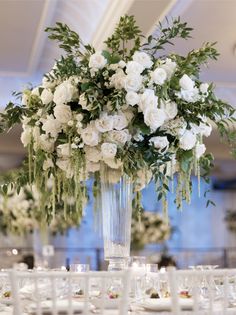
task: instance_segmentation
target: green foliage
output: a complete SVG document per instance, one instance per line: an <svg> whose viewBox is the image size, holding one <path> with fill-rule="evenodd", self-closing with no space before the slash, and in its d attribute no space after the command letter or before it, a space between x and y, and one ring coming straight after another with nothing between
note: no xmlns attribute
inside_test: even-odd
<svg viewBox="0 0 236 315"><path fill-rule="evenodd" d="M140 28L137 25L134 16L130 16L126 15L121 17L119 22L114 32L111 37L108 38L105 42L105 43L109 49L110 48L112 52L112 54L116 54L121 55L126 61L132 55L134 51L139 50L140 46L140 43L142 36Z"/></svg>
<svg viewBox="0 0 236 315"><path fill-rule="evenodd" d="M163 50L165 45L167 44L174 45L174 44L172 40L177 38L179 37L185 39L191 38L190 37L190 33L192 30L192 28L188 27L186 22L182 23L180 20L180 16L170 22L166 18L167 27L163 27L162 23L160 21L159 26L159 35L158 37L154 37L151 35L147 38L147 42L143 45L143 50L147 51L149 53L154 56L157 52L159 50Z"/></svg>

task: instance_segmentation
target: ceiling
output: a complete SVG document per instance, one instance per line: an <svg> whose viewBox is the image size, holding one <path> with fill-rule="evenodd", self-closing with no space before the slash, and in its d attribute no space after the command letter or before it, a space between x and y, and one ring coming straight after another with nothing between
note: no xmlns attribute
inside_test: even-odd
<svg viewBox="0 0 236 315"><path fill-rule="evenodd" d="M55 43L50 42L43 31L46 26L54 25L56 21L67 23L71 28L80 33L81 38L86 42L90 42L98 49L102 49L102 43L112 32L120 16L125 13L134 14L145 35L155 32L157 23L161 21L165 24L165 16L172 17L181 16L181 19L188 22L190 26L194 28L192 40L186 41L176 41L174 48L176 52L184 54L190 49L199 47L205 41L217 41L217 47L221 55L217 63L211 63L209 69L202 69L202 79L206 81L214 81L216 85L216 91L218 95L236 107L236 56L233 52L236 41L236 0L230 0L0 0L0 107L4 109L4 104L11 99L11 91L20 90L29 82L36 84L40 83L42 74L48 71L53 64L55 59L59 57L61 53ZM24 152L19 140L20 129L16 128L8 135L0 136L0 171L14 165L21 160ZM219 143L219 135L215 134L207 140L208 147L215 155L220 164L231 159L225 145ZM167 47L167 52L172 51L173 47ZM225 167L221 171L226 174Z"/></svg>

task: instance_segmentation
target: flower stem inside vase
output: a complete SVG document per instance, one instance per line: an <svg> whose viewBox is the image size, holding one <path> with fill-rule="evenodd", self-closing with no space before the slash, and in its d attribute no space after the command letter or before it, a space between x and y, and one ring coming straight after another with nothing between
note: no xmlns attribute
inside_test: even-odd
<svg viewBox="0 0 236 315"><path fill-rule="evenodd" d="M101 195L102 217L103 234L104 244L104 258L109 261L108 270L121 270L126 268L128 259L130 255L131 227L132 203L132 195L133 189L131 179L126 175L121 174L120 170L112 169L102 163L101 168Z"/></svg>

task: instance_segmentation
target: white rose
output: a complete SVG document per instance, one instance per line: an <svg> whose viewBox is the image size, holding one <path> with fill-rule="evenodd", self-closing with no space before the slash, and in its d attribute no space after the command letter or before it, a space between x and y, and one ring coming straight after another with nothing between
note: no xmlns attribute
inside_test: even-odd
<svg viewBox="0 0 236 315"><path fill-rule="evenodd" d="M42 130L46 132L46 134L50 134L52 136L50 137L56 138L58 134L61 130L61 123L51 115L50 116L46 116L48 117L44 120L43 121Z"/></svg>
<svg viewBox="0 0 236 315"><path fill-rule="evenodd" d="M162 68L156 68L151 74L151 78L155 84L159 85L163 85L167 78L167 74L165 70Z"/></svg>
<svg viewBox="0 0 236 315"><path fill-rule="evenodd" d="M163 109L164 110L168 120L173 119L177 116L178 111L177 104L175 102L169 101L162 101L161 104L161 109Z"/></svg>
<svg viewBox="0 0 236 315"><path fill-rule="evenodd" d="M137 93L133 91L129 91L128 93L127 91L126 98L126 103L129 105L133 106L139 103L140 97Z"/></svg>
<svg viewBox="0 0 236 315"><path fill-rule="evenodd" d="M58 105L54 107L54 115L57 121L63 124L67 124L72 118L72 112L70 106L66 105Z"/></svg>
<svg viewBox="0 0 236 315"><path fill-rule="evenodd" d="M85 144L89 146L94 146L98 145L99 141L99 136L98 132L94 126L90 125L85 128L81 130L81 137L84 143Z"/></svg>
<svg viewBox="0 0 236 315"><path fill-rule="evenodd" d="M201 99L200 98L198 87L197 89L196 87L191 90L187 90L181 89L181 91L177 93L177 96L181 98L187 102L190 103L196 102Z"/></svg>
<svg viewBox="0 0 236 315"><path fill-rule="evenodd" d="M155 131L158 128L164 124L166 117L165 112L161 109L147 109L144 114L144 120L145 124L151 128L151 129Z"/></svg>
<svg viewBox="0 0 236 315"><path fill-rule="evenodd" d="M113 143L104 143L101 145L101 149L102 157L105 159L110 159L114 158L117 152L117 145Z"/></svg>
<svg viewBox="0 0 236 315"><path fill-rule="evenodd" d="M121 130L127 127L128 126L128 122L125 115L122 113L118 114L113 116L113 128L117 130Z"/></svg>
<svg viewBox="0 0 236 315"><path fill-rule="evenodd" d="M149 68L151 67L153 63L150 56L147 53L143 52L137 52L139 51L135 52L132 59L143 66L145 68Z"/></svg>
<svg viewBox="0 0 236 315"><path fill-rule="evenodd" d="M66 80L56 87L53 98L53 102L54 101L56 105L62 105L67 103L71 101L74 97L77 92L77 88L71 84L72 83L68 80Z"/></svg>
<svg viewBox="0 0 236 315"><path fill-rule="evenodd" d="M122 89L124 86L124 80L126 76L125 75L124 71L122 69L118 69L115 74L112 75L110 79L110 85L111 87L115 87L117 89Z"/></svg>
<svg viewBox="0 0 236 315"><path fill-rule="evenodd" d="M57 146L57 153L60 158L69 158L71 155L71 145L68 143L64 143L66 144L61 144Z"/></svg>
<svg viewBox="0 0 236 315"><path fill-rule="evenodd" d="M101 153L100 149L97 148L99 147L94 147L86 146L84 148L86 161L87 160L91 162L96 163L100 161L101 159Z"/></svg>
<svg viewBox="0 0 236 315"><path fill-rule="evenodd" d="M46 152L51 153L54 149L54 140L50 138L45 134L41 134L43 135L40 135L39 140L39 144L42 150Z"/></svg>
<svg viewBox="0 0 236 315"><path fill-rule="evenodd" d="M116 160L113 158L106 158L102 160L111 168L114 169L119 169L122 165L122 161L120 159L116 159Z"/></svg>
<svg viewBox="0 0 236 315"><path fill-rule="evenodd" d="M32 139L32 132L31 128L26 128L22 131L21 136L21 141L24 147L28 147L26 146L29 145Z"/></svg>
<svg viewBox="0 0 236 315"><path fill-rule="evenodd" d="M206 146L204 144L200 144L198 143L195 148L195 154L197 159L198 159L204 154L206 150Z"/></svg>
<svg viewBox="0 0 236 315"><path fill-rule="evenodd" d="M154 90L150 89L145 89L144 93L141 94L139 104L138 103L140 111L144 112L149 109L155 109L157 108L158 100L157 96L155 95Z"/></svg>
<svg viewBox="0 0 236 315"><path fill-rule="evenodd" d="M142 82L142 77L139 75L134 74L130 74L126 76L125 75L124 82L124 87L127 92L130 91L137 91L141 88Z"/></svg>
<svg viewBox="0 0 236 315"><path fill-rule="evenodd" d="M204 94L208 94L208 92L209 84L205 83L201 83L203 84L200 84L199 88L200 92Z"/></svg>
<svg viewBox="0 0 236 315"><path fill-rule="evenodd" d="M180 139L179 145L181 149L186 150L191 150L195 145L197 140L196 135L196 134L189 130L186 130L183 135Z"/></svg>
<svg viewBox="0 0 236 315"><path fill-rule="evenodd" d="M53 98L53 94L50 89L44 89L42 92L41 96L40 96L42 103L46 105L50 103L51 101L52 103Z"/></svg>
<svg viewBox="0 0 236 315"><path fill-rule="evenodd" d="M99 118L100 119L95 120L95 126L99 132L103 133L106 132L111 131L113 128L113 116L110 116L105 113Z"/></svg>
<svg viewBox="0 0 236 315"><path fill-rule="evenodd" d="M175 71L177 66L176 62L172 61L171 59L167 58L162 65L159 66L165 70L167 74L167 78L170 79L172 75L173 75Z"/></svg>
<svg viewBox="0 0 236 315"><path fill-rule="evenodd" d="M184 74L179 81L180 87L184 90L188 90L186 91L193 90L195 83L188 75Z"/></svg>
<svg viewBox="0 0 236 315"><path fill-rule="evenodd" d="M104 57L100 51L99 51L95 53L90 56L89 63L89 67L93 69L100 69L104 68L105 64L106 66L107 61L105 57Z"/></svg>
<svg viewBox="0 0 236 315"><path fill-rule="evenodd" d="M159 149L163 149L169 146L169 142L166 136L155 136L157 137L152 137L149 141L149 143L154 145L155 148Z"/></svg>
<svg viewBox="0 0 236 315"><path fill-rule="evenodd" d="M43 166L43 170L45 171L50 168L53 168L54 166L52 159L48 158L44 161Z"/></svg>
<svg viewBox="0 0 236 315"><path fill-rule="evenodd" d="M144 67L139 63L135 61L129 61L126 66L126 73L129 74L133 74L138 75L142 73L144 69Z"/></svg>
<svg viewBox="0 0 236 315"><path fill-rule="evenodd" d="M88 161L86 161L86 170L88 173L91 172L93 173L100 170L100 163L96 163Z"/></svg>
<svg viewBox="0 0 236 315"><path fill-rule="evenodd" d="M118 131L114 130L110 132L108 138L109 140L118 144L124 145L126 142L131 140L131 135L130 135L128 130L126 129Z"/></svg>

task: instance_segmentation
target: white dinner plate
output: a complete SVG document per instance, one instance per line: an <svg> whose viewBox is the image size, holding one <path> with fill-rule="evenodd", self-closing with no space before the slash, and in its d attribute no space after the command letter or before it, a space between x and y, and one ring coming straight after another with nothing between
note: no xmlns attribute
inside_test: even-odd
<svg viewBox="0 0 236 315"><path fill-rule="evenodd" d="M59 300L57 301L56 302L56 308L57 312L63 313L67 313L68 311L69 305L68 300ZM72 304L72 309L73 313L82 313L84 308L84 303L80 301L74 301L73 299ZM41 308L44 313L47 312L49 313L52 312L53 308L53 302L50 300L46 300L48 301L42 301L41 304ZM37 309L37 304L35 303L28 305L28 311L31 313L35 313ZM89 306L90 311L93 307L90 303Z"/></svg>
<svg viewBox="0 0 236 315"><path fill-rule="evenodd" d="M171 299L169 298L164 298L154 299L148 298L150 299L146 299L140 304L144 309L154 311L170 311L171 309ZM182 310L192 310L193 308L193 301L190 297L189 299L180 298L179 302Z"/></svg>
<svg viewBox="0 0 236 315"><path fill-rule="evenodd" d="M118 309L120 304L120 298L113 299L109 298L104 298L104 308L107 309ZM101 300L103 299L99 298L93 298L92 300L91 298L91 302L97 309L101 308Z"/></svg>

